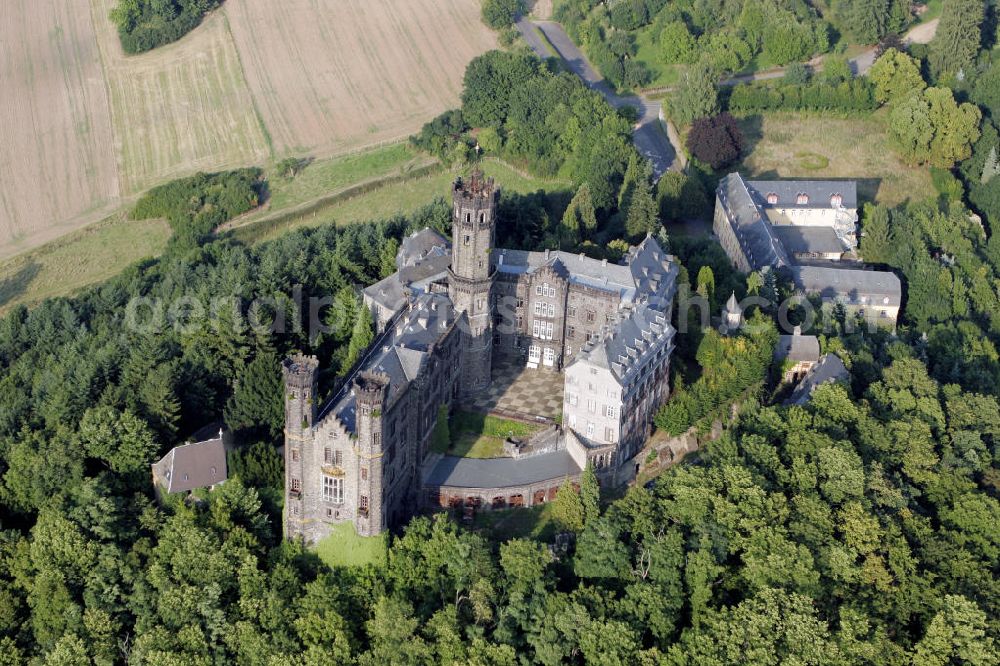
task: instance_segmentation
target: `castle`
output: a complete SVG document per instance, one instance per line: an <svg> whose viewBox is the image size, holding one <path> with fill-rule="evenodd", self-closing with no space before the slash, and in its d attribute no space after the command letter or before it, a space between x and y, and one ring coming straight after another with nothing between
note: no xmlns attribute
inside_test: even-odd
<svg viewBox="0 0 1000 666"><path fill-rule="evenodd" d="M407 519L422 501L447 505L468 500L495 506L525 506L552 498L558 485L590 463L609 481L617 484L634 473L634 460L648 435L653 414L668 396L668 373L675 332L669 321L679 268L651 236L630 250L620 265L561 251L530 252L495 248L496 214L501 188L476 173L454 182L451 242L427 228L404 239L396 259L398 272L362 291L377 327L376 339L338 393L322 406L317 402L317 359L299 355L284 361L285 403L285 535L313 542L328 534L334 525L351 520L358 535L373 536ZM430 439L439 415L488 389L495 363L524 365L524 372L563 373L562 427L553 426L554 438L533 457L474 460L429 454Z"/></svg>

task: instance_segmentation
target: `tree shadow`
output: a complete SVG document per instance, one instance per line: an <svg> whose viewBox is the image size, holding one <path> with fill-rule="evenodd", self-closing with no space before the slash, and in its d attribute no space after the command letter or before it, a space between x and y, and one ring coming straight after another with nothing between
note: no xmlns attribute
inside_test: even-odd
<svg viewBox="0 0 1000 666"><path fill-rule="evenodd" d="M36 262L31 261L19 269L12 275L0 279L0 309L19 296L25 294L28 287L41 270L41 265Z"/></svg>

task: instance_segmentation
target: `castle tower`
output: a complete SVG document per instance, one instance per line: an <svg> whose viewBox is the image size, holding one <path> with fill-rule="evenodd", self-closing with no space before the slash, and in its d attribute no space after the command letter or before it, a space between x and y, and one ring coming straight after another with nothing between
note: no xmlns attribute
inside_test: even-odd
<svg viewBox="0 0 1000 666"><path fill-rule="evenodd" d="M304 467L313 443L313 428L317 412L317 389L318 361L315 357L298 354L283 361L282 368L285 390L285 521L287 537L307 537L304 527L307 523L307 507L311 506L319 499L310 497L318 491L308 487L309 470Z"/></svg>
<svg viewBox="0 0 1000 666"><path fill-rule="evenodd" d="M353 384L356 403L357 462L357 486L355 529L359 536L372 536L380 533L387 527L383 504L383 452L383 415L390 379L386 374L371 372L361 372Z"/></svg>
<svg viewBox="0 0 1000 666"><path fill-rule="evenodd" d="M488 387L491 380L493 324L492 288L495 270L492 254L495 242L495 219L500 190L491 177L485 180L480 171L474 171L468 181L457 179L453 185L452 262L449 277L449 294L457 314L465 313L467 321L462 321L462 366L458 389L463 396L474 394Z"/></svg>

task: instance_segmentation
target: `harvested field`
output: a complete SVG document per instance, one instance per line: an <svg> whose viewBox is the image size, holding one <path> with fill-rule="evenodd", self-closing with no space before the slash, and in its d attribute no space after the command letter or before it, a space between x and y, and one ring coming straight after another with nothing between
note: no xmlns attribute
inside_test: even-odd
<svg viewBox="0 0 1000 666"><path fill-rule="evenodd" d="M866 117L840 118L808 114L780 113L751 116L739 120L747 145L742 163L732 168L756 177L825 179L851 178L857 180L860 198L893 206L908 200L921 200L933 193L928 170L905 165L891 148L885 126L885 110Z"/></svg>
<svg viewBox="0 0 1000 666"><path fill-rule="evenodd" d="M224 6L254 100L271 137L276 156L307 151L320 157L407 136L436 114L457 105L466 63L477 55L495 46L495 36L480 21L480 0L340 0L325 2L310 0L229 0Z"/></svg>
<svg viewBox="0 0 1000 666"><path fill-rule="evenodd" d="M99 219L116 203L119 191L107 97L93 27L86 4L75 0L4 0L0 20L0 136L0 257L43 243L87 221Z"/></svg>
<svg viewBox="0 0 1000 666"><path fill-rule="evenodd" d="M124 56L115 28L106 16L118 0L92 0L93 17L108 85L116 150L123 194L135 194L166 180L195 172L237 167L261 163L269 157L266 135L256 113L224 13L214 12L200 26L180 41L138 56Z"/></svg>

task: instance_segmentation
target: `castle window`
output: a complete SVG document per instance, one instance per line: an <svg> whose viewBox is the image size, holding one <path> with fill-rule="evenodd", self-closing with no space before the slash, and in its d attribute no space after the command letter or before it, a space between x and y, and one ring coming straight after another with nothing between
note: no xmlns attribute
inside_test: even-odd
<svg viewBox="0 0 1000 666"><path fill-rule="evenodd" d="M485 221L485 213L480 213L480 217L479 219L480 223L484 223Z"/></svg>
<svg viewBox="0 0 1000 666"><path fill-rule="evenodd" d="M333 476L323 476L323 499L334 504L344 504L344 480Z"/></svg>
<svg viewBox="0 0 1000 666"><path fill-rule="evenodd" d="M570 340L571 339L575 338L575 327L571 326L570 325L567 329L567 336Z"/></svg>
<svg viewBox="0 0 1000 666"><path fill-rule="evenodd" d="M468 246L470 243L470 239L472 238L468 234L464 236L464 245Z"/></svg>
<svg viewBox="0 0 1000 666"><path fill-rule="evenodd" d="M605 440L609 442L614 442L614 428L607 427L605 431Z"/></svg>
<svg viewBox="0 0 1000 666"><path fill-rule="evenodd" d="M593 423L588 422L587 426L586 431L588 437L593 437L595 432L595 427Z"/></svg>
<svg viewBox="0 0 1000 666"><path fill-rule="evenodd" d="M543 295L542 287L541 285L537 285L535 289L535 293L538 297L539 296Z"/></svg>
<svg viewBox="0 0 1000 666"><path fill-rule="evenodd" d="M576 317L576 307L574 306L569 306L567 310L567 316L570 317Z"/></svg>
<svg viewBox="0 0 1000 666"><path fill-rule="evenodd" d="M597 409L597 401L592 399L588 399L587 408L590 413L596 413Z"/></svg>
<svg viewBox="0 0 1000 666"><path fill-rule="evenodd" d="M778 196L775 192L771 192L767 194L767 203L770 205L774 205L778 203Z"/></svg>
<svg viewBox="0 0 1000 666"><path fill-rule="evenodd" d="M295 462L299 461L299 450L297 449L291 449L291 459L294 463Z"/></svg>
<svg viewBox="0 0 1000 666"><path fill-rule="evenodd" d="M615 406L611 405L606 405L605 411L605 415L610 418L617 418L617 410Z"/></svg>
<svg viewBox="0 0 1000 666"><path fill-rule="evenodd" d="M301 481L295 477L290 480L290 488L292 492L301 492Z"/></svg>
<svg viewBox="0 0 1000 666"><path fill-rule="evenodd" d="M368 468L366 467L362 467L360 472L361 478L362 481L366 481L368 478Z"/></svg>
<svg viewBox="0 0 1000 666"><path fill-rule="evenodd" d="M365 495L361 495L359 498L359 506L358 511L363 517L368 515L369 506L368 497Z"/></svg>
<svg viewBox="0 0 1000 666"><path fill-rule="evenodd" d="M805 193L798 193L796 201L797 205L807 205L809 202L809 196Z"/></svg>
<svg viewBox="0 0 1000 666"><path fill-rule="evenodd" d="M592 310L588 310L586 314L586 319L588 323L592 323L594 322L596 317L596 313Z"/></svg>
<svg viewBox="0 0 1000 666"><path fill-rule="evenodd" d="M466 212L466 221L467 223L471 223L471 213Z"/></svg>

